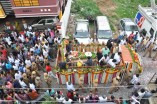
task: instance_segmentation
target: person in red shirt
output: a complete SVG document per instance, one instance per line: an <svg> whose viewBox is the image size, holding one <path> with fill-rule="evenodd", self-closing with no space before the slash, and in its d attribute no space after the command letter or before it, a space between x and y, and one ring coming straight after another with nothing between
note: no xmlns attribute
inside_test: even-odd
<svg viewBox="0 0 157 104"><path fill-rule="evenodd" d="M7 51L6 48L5 50L3 46L1 49L2 54L6 57L7 55Z"/></svg>
<svg viewBox="0 0 157 104"><path fill-rule="evenodd" d="M135 36L133 30L132 32L129 36L128 38L129 44L131 42L134 37Z"/></svg>
<svg viewBox="0 0 157 104"><path fill-rule="evenodd" d="M46 68L45 68L48 73L52 70L51 65L50 67L50 63L47 63Z"/></svg>
<svg viewBox="0 0 157 104"><path fill-rule="evenodd" d="M67 94L67 97L71 99L73 99L73 91L69 90Z"/></svg>
<svg viewBox="0 0 157 104"><path fill-rule="evenodd" d="M3 46L0 51L2 53L1 58L1 60L6 60L7 55L7 51Z"/></svg>
<svg viewBox="0 0 157 104"><path fill-rule="evenodd" d="M52 73L52 69L49 62L48 64L47 62L46 67L47 68L45 68L49 76L53 76L51 77L56 78L56 74L55 76L53 72Z"/></svg>
<svg viewBox="0 0 157 104"><path fill-rule="evenodd" d="M37 99L39 96L39 95L35 90L29 89L29 91L27 95L33 100Z"/></svg>

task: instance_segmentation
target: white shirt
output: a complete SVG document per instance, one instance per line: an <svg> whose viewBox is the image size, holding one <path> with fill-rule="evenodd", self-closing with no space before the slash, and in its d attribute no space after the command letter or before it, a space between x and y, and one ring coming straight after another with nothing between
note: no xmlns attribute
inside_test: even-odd
<svg viewBox="0 0 157 104"><path fill-rule="evenodd" d="M14 70L18 70L18 65L16 64L12 66L14 67L13 68Z"/></svg>
<svg viewBox="0 0 157 104"><path fill-rule="evenodd" d="M27 27L27 23L24 23L23 25L24 29L27 29L28 25Z"/></svg>
<svg viewBox="0 0 157 104"><path fill-rule="evenodd" d="M23 42L25 42L25 39L23 35L21 35L20 37L19 35L19 39Z"/></svg>
<svg viewBox="0 0 157 104"><path fill-rule="evenodd" d="M27 86L25 82L20 80L19 81L19 82L22 87L22 88L26 88Z"/></svg>
<svg viewBox="0 0 157 104"><path fill-rule="evenodd" d="M32 26L28 26L28 29L31 30L32 30Z"/></svg>
<svg viewBox="0 0 157 104"><path fill-rule="evenodd" d="M54 42L57 41L58 43L58 38L54 38Z"/></svg>
<svg viewBox="0 0 157 104"><path fill-rule="evenodd" d="M121 61L121 57L117 54L119 53L115 53L114 58L114 59L118 60L114 63L117 64Z"/></svg>
<svg viewBox="0 0 157 104"><path fill-rule="evenodd" d="M41 61L45 61L44 60L43 56L39 56L39 60Z"/></svg>
<svg viewBox="0 0 157 104"><path fill-rule="evenodd" d="M70 98L68 101L64 100L63 103L66 104L71 104L72 102L72 100Z"/></svg>
<svg viewBox="0 0 157 104"><path fill-rule="evenodd" d="M110 58L109 57L108 55L105 59L104 55L99 61L99 64L102 60L103 61L106 63L108 62Z"/></svg>
<svg viewBox="0 0 157 104"><path fill-rule="evenodd" d="M122 45L126 44L126 40L122 39L120 43L120 45Z"/></svg>
<svg viewBox="0 0 157 104"><path fill-rule="evenodd" d="M44 44L43 46L46 50L48 53L49 49L49 46Z"/></svg>
<svg viewBox="0 0 157 104"><path fill-rule="evenodd" d="M15 60L15 65L19 66L20 62L20 60L18 59Z"/></svg>
<svg viewBox="0 0 157 104"><path fill-rule="evenodd" d="M29 82L29 85L30 89L35 90L35 85L34 84L30 84Z"/></svg>
<svg viewBox="0 0 157 104"><path fill-rule="evenodd" d="M48 57L48 52L47 51L43 49L43 55L44 57Z"/></svg>
<svg viewBox="0 0 157 104"><path fill-rule="evenodd" d="M16 72L14 76L16 80L20 80L20 78L22 78L21 72L19 70L17 74Z"/></svg>
<svg viewBox="0 0 157 104"><path fill-rule="evenodd" d="M52 43L52 39L53 38L49 37L47 39L49 43Z"/></svg>
<svg viewBox="0 0 157 104"><path fill-rule="evenodd" d="M26 59L25 62L26 66L29 66L30 68L31 64L31 61Z"/></svg>
<svg viewBox="0 0 157 104"><path fill-rule="evenodd" d="M31 52L34 52L35 50L34 46L33 48L32 46L30 49Z"/></svg>
<svg viewBox="0 0 157 104"><path fill-rule="evenodd" d="M133 75L133 77L131 81L132 84L137 84L139 82L139 78L137 77L135 76L137 75Z"/></svg>
<svg viewBox="0 0 157 104"><path fill-rule="evenodd" d="M134 97L136 96L132 96L131 98L133 101L132 100L131 104L135 104L137 102L140 104L140 102Z"/></svg>
<svg viewBox="0 0 157 104"><path fill-rule="evenodd" d="M8 56L8 59L10 63L14 63L15 60L14 60L13 56Z"/></svg>
<svg viewBox="0 0 157 104"><path fill-rule="evenodd" d="M91 40L90 37L88 41L89 43L89 44L93 42L91 37Z"/></svg>
<svg viewBox="0 0 157 104"><path fill-rule="evenodd" d="M6 37L5 40L8 44L9 45L11 45L12 41L11 41L10 37Z"/></svg>
<svg viewBox="0 0 157 104"><path fill-rule="evenodd" d="M145 91L144 93L140 92L138 92L140 99L142 99L145 94Z"/></svg>
<svg viewBox="0 0 157 104"><path fill-rule="evenodd" d="M75 89L72 83L69 85L68 82L66 82L67 90L71 90L75 91Z"/></svg>
<svg viewBox="0 0 157 104"><path fill-rule="evenodd" d="M109 59L109 61L107 62L111 67L115 68L116 66L117 65L113 62L111 61L114 59Z"/></svg>
<svg viewBox="0 0 157 104"><path fill-rule="evenodd" d="M104 99L101 95L99 98L99 102L102 103L103 103L107 101L107 97L105 98Z"/></svg>
<svg viewBox="0 0 157 104"><path fill-rule="evenodd" d="M65 100L64 97L63 97L58 98L57 96L56 101L59 102L63 102Z"/></svg>

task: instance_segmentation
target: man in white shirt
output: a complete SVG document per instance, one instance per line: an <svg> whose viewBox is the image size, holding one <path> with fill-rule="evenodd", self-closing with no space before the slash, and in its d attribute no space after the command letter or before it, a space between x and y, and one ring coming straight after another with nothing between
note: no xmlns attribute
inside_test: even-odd
<svg viewBox="0 0 157 104"><path fill-rule="evenodd" d="M20 80L20 78L22 78L21 72L17 70L15 72L14 78L15 76L15 80Z"/></svg>
<svg viewBox="0 0 157 104"><path fill-rule="evenodd" d="M20 35L18 38L22 41L20 42L25 42L25 39L23 35Z"/></svg>
<svg viewBox="0 0 157 104"><path fill-rule="evenodd" d="M35 86L31 80L29 84L30 89L35 90Z"/></svg>
<svg viewBox="0 0 157 104"><path fill-rule="evenodd" d="M107 97L103 96L99 96L99 103L105 103L107 101Z"/></svg>
<svg viewBox="0 0 157 104"><path fill-rule="evenodd" d="M49 47L48 43L45 43L43 46L44 50L45 48L48 53L49 51Z"/></svg>
<svg viewBox="0 0 157 104"><path fill-rule="evenodd" d="M133 75L133 77L128 85L130 85L126 88L131 88L136 85L137 85L138 82L139 84L139 74L135 74L137 75Z"/></svg>
<svg viewBox="0 0 157 104"><path fill-rule="evenodd" d="M94 40L90 37L88 41L90 45L93 41Z"/></svg>
<svg viewBox="0 0 157 104"><path fill-rule="evenodd" d="M15 61L13 56L11 55L7 57L9 58L8 59L10 63L14 63L14 61Z"/></svg>
<svg viewBox="0 0 157 104"><path fill-rule="evenodd" d="M31 46L30 51L31 52L35 52L35 47Z"/></svg>
<svg viewBox="0 0 157 104"><path fill-rule="evenodd" d="M108 62L110 58L108 57L110 56L106 55L102 57L99 61L99 64L102 60L103 61L106 63Z"/></svg>
<svg viewBox="0 0 157 104"><path fill-rule="evenodd" d="M115 64L119 64L121 60L121 55L120 57L121 53L122 52L118 52L117 54L116 52L113 59L117 59L116 60Z"/></svg>
<svg viewBox="0 0 157 104"><path fill-rule="evenodd" d="M63 104L71 104L72 103L72 99L66 98L65 99L63 102Z"/></svg>
<svg viewBox="0 0 157 104"><path fill-rule="evenodd" d="M133 78L131 80L131 84L135 85L136 84L139 82L139 74L133 75Z"/></svg>
<svg viewBox="0 0 157 104"><path fill-rule="evenodd" d="M30 67L32 63L31 62L28 58L25 60L25 62L26 66Z"/></svg>
<svg viewBox="0 0 157 104"><path fill-rule="evenodd" d="M19 82L22 87L22 88L26 88L27 86L25 82L24 83L23 78L20 78Z"/></svg>
<svg viewBox="0 0 157 104"><path fill-rule="evenodd" d="M13 68L14 70L18 70L18 65L17 64L13 64Z"/></svg>
<svg viewBox="0 0 157 104"><path fill-rule="evenodd" d="M142 99L144 96L146 92L145 89L142 88L138 93L139 95L139 99Z"/></svg>
<svg viewBox="0 0 157 104"><path fill-rule="evenodd" d="M70 82L66 82L67 89L68 91L72 90L75 91L75 89L72 83Z"/></svg>
<svg viewBox="0 0 157 104"><path fill-rule="evenodd" d="M44 47L43 51L43 55L44 57L48 57L48 53L46 49Z"/></svg>
<svg viewBox="0 0 157 104"><path fill-rule="evenodd" d="M32 26L28 26L28 30L31 31L32 31Z"/></svg>
<svg viewBox="0 0 157 104"><path fill-rule="evenodd" d="M9 44L7 45L11 45L12 42L9 36L5 38L5 41Z"/></svg>
<svg viewBox="0 0 157 104"><path fill-rule="evenodd" d="M125 45L127 43L125 39L123 39L120 41L120 45Z"/></svg>
<svg viewBox="0 0 157 104"><path fill-rule="evenodd" d="M60 96L59 94L56 98L56 101L59 103L61 103L65 100L64 97Z"/></svg>
<svg viewBox="0 0 157 104"><path fill-rule="evenodd" d="M17 57L15 60L15 65L19 66L20 62L20 61Z"/></svg>
<svg viewBox="0 0 157 104"><path fill-rule="evenodd" d="M117 67L116 66L115 62L118 60L115 59L108 59L110 60L106 63L113 68Z"/></svg>
<svg viewBox="0 0 157 104"><path fill-rule="evenodd" d="M51 40L53 40L51 36L50 35L47 39L50 44L54 41Z"/></svg>
<svg viewBox="0 0 157 104"><path fill-rule="evenodd" d="M140 103L137 99L139 98L139 94L137 92L132 96L131 97L132 101L131 104L136 104L136 103L140 104Z"/></svg>

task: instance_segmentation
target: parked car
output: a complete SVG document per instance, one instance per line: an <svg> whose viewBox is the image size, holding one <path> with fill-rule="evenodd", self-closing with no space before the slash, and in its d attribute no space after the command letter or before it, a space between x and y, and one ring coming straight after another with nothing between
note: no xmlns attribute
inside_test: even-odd
<svg viewBox="0 0 157 104"><path fill-rule="evenodd" d="M111 28L110 27L109 21L108 20L106 16L97 16L96 19L96 37L99 43L103 43L101 42L107 43L108 39L111 39L113 37Z"/></svg>
<svg viewBox="0 0 157 104"><path fill-rule="evenodd" d="M44 19L38 20L40 21L36 23L32 25L31 25L33 29L37 29L42 30L46 28L48 28L52 29L58 21L58 19L56 18L46 18L48 19Z"/></svg>
<svg viewBox="0 0 157 104"><path fill-rule="evenodd" d="M80 43L87 44L91 41L89 41L90 39L89 26L89 21L87 20L79 19L81 20L77 20L75 26L75 31L74 36L78 41Z"/></svg>
<svg viewBox="0 0 157 104"><path fill-rule="evenodd" d="M133 30L134 34L137 32L138 32L138 28L136 24L129 18L124 18L120 20L120 29L125 35L129 36L132 32Z"/></svg>

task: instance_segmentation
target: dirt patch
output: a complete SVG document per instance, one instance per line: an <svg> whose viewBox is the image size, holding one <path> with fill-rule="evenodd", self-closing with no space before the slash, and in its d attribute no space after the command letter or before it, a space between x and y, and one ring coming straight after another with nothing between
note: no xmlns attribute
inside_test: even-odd
<svg viewBox="0 0 157 104"><path fill-rule="evenodd" d="M115 13L111 11L114 11L116 9L116 5L111 1L113 0L96 0L96 2L99 8L102 13L108 16L112 16L116 14Z"/></svg>
<svg viewBox="0 0 157 104"><path fill-rule="evenodd" d="M98 4L97 5L102 13L103 14L109 17L108 20L109 18L110 23L112 26L114 30L116 35L114 36L116 37L118 36L115 36L119 34L118 29L117 25L118 26L119 19L118 21L119 18L117 14L115 12L116 7L117 8L116 4L111 0L96 0L94 1Z"/></svg>

